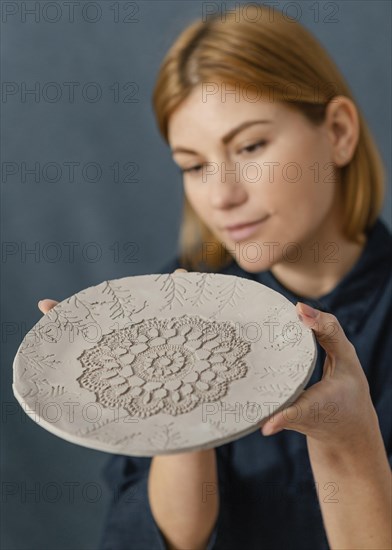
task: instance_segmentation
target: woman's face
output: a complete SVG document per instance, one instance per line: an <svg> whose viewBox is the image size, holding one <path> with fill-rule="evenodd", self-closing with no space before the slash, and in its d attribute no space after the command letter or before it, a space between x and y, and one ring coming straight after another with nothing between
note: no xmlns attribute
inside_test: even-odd
<svg viewBox="0 0 392 550"><path fill-rule="evenodd" d="M315 127L301 114L283 103L262 98L255 102L250 101L244 96L228 93L223 96L218 93L203 98L201 85L173 112L169 122L169 141L175 161L183 171L184 193L197 214L222 244L236 259L238 264L247 271L256 272L268 269L283 258L298 253L298 247L308 246L313 236L323 234L323 228L328 222L329 213L336 212L334 170L331 138L325 126ZM250 227L230 231L227 226L260 222Z"/></svg>

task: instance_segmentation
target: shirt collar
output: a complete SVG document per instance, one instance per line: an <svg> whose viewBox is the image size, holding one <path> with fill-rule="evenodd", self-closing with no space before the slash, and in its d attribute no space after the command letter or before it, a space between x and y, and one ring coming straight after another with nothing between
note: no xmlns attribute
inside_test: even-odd
<svg viewBox="0 0 392 550"><path fill-rule="evenodd" d="M376 222L366 231L367 241L357 262L335 287L334 289L318 299L304 298L294 293L281 284L269 270L253 274L244 271L234 260L224 269L225 273L239 275L253 279L279 292L295 304L300 301L323 311L336 315L347 331L352 334L357 332L391 276L391 265L390 261L392 246L392 234L381 218L377 218Z"/></svg>

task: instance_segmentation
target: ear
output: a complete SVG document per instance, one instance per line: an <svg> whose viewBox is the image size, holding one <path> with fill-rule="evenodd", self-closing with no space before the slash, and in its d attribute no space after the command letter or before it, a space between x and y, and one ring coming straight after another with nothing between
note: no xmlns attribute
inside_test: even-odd
<svg viewBox="0 0 392 550"><path fill-rule="evenodd" d="M332 160L338 167L342 167L349 163L354 156L359 137L359 118L357 109L353 101L345 96L335 96L327 105L325 122L331 145L332 156Z"/></svg>

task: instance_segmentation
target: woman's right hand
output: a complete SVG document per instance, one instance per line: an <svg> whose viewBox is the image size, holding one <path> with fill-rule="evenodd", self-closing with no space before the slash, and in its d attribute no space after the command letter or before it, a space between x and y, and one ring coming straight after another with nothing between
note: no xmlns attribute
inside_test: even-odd
<svg viewBox="0 0 392 550"><path fill-rule="evenodd" d="M48 299L43 299L45 300L41 300L38 304L38 308L42 311L41 312L45 314L49 311L56 305L60 302L54 300Z"/></svg>
<svg viewBox="0 0 392 550"><path fill-rule="evenodd" d="M38 304L38 307L42 313L46 314L49 311L56 305L60 302L50 299L43 299L45 300L41 300ZM174 271L174 273L179 272L187 272L187 270L180 268L179 268Z"/></svg>

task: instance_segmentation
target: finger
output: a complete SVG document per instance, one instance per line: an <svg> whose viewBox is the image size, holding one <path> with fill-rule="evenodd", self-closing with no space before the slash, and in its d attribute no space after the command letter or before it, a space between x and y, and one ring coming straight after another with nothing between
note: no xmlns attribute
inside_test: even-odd
<svg viewBox="0 0 392 550"><path fill-rule="evenodd" d="M292 430L301 431L301 425L303 413L303 410L306 410L306 390L303 390L303 392L295 402L272 415L261 424L260 428L263 435L270 435L275 434L285 429L288 430Z"/></svg>
<svg viewBox="0 0 392 550"><path fill-rule="evenodd" d="M341 358L351 357L355 351L353 344L348 339L338 319L332 314L315 309L308 305L301 302L297 302L296 307L299 318L307 327L312 329L320 344L328 354Z"/></svg>
<svg viewBox="0 0 392 550"><path fill-rule="evenodd" d="M182 268L179 268L177 269L172 273L181 273L185 272L186 274L187 270Z"/></svg>
<svg viewBox="0 0 392 550"><path fill-rule="evenodd" d="M38 303L38 308L45 314L53 308L53 307L59 303L60 302L50 299L43 299L45 300L40 300Z"/></svg>

